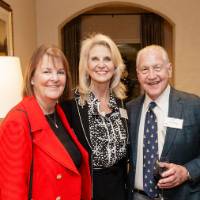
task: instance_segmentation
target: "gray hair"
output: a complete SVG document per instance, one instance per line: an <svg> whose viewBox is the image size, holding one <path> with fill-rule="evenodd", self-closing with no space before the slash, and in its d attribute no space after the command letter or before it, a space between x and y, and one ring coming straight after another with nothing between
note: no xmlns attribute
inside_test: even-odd
<svg viewBox="0 0 200 200"><path fill-rule="evenodd" d="M138 68L140 58L142 54L146 53L147 52L151 52L156 51L161 53L163 61L167 63L169 63L169 59L167 51L162 47L158 45L150 45L148 46L147 46L142 49L138 51L136 61L136 65Z"/></svg>

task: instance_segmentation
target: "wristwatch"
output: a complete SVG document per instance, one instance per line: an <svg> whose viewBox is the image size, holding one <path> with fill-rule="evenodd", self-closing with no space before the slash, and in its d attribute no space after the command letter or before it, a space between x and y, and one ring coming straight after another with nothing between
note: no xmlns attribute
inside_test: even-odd
<svg viewBox="0 0 200 200"><path fill-rule="evenodd" d="M187 177L190 182L192 180L192 176L191 178L189 171L187 169Z"/></svg>

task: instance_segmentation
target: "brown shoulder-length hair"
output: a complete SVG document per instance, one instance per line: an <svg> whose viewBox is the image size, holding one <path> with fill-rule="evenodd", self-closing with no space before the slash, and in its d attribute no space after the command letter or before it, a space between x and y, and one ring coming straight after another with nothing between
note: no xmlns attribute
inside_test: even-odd
<svg viewBox="0 0 200 200"><path fill-rule="evenodd" d="M28 96L34 96L33 85L32 87L31 81L34 74L38 66L40 66L41 62L42 59L44 55L48 55L53 61L53 63L55 59L59 59L62 61L63 65L66 75L66 82L65 87L63 93L60 98L60 100L66 100L71 98L72 96L72 90L71 77L69 69L69 65L67 59L63 53L59 48L54 45L44 45L45 44L42 45L36 49L32 56L30 60L30 62L26 70L24 78L23 91L23 97Z"/></svg>

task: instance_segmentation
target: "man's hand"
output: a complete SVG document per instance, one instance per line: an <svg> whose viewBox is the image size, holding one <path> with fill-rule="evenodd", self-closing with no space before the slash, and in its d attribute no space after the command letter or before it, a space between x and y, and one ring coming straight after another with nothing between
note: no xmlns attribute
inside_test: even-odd
<svg viewBox="0 0 200 200"><path fill-rule="evenodd" d="M178 165L171 163L160 162L159 164L160 166L161 167L166 169L161 175L162 178L159 180L158 184L157 184L160 189L164 188L166 189L175 187L182 184L184 182L188 180L188 172L186 168L184 166Z"/></svg>

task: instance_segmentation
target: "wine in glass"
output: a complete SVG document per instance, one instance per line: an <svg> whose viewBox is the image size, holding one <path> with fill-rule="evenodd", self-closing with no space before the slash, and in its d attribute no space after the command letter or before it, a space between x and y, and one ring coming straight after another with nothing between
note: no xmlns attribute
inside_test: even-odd
<svg viewBox="0 0 200 200"><path fill-rule="evenodd" d="M158 181L162 178L161 174L168 169L164 167L161 167L159 163L162 162L164 162L169 163L168 159L166 157L162 157L159 159L157 158L156 160L155 158L154 165L153 175L156 183L158 183ZM163 189L160 189L161 192L160 192L159 196L161 200L166 200L166 198L164 198L163 193Z"/></svg>

